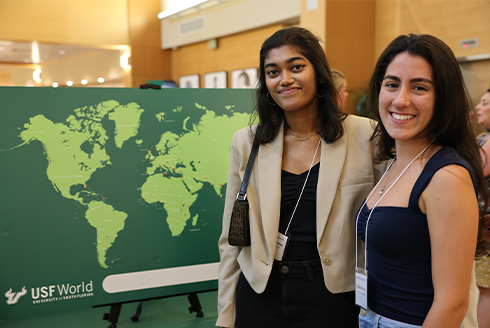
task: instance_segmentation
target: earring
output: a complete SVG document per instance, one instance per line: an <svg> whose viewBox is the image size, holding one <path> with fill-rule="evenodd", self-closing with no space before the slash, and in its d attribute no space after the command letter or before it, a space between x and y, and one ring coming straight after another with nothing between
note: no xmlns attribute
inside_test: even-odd
<svg viewBox="0 0 490 328"><path fill-rule="evenodd" d="M266 96L267 100L270 105L274 106L278 105L274 102L271 102L269 99L270 93L269 91ZM272 95L271 98L272 100ZM272 101L274 101L273 99Z"/></svg>
<svg viewBox="0 0 490 328"><path fill-rule="evenodd" d="M326 95L321 95L317 94L317 97L322 98Z"/></svg>

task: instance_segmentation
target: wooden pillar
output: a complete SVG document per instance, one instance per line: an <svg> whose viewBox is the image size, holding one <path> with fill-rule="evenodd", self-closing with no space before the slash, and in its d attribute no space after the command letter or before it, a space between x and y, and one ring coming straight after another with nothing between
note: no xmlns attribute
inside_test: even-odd
<svg viewBox="0 0 490 328"><path fill-rule="evenodd" d="M160 21L157 16L161 9L161 5L160 0L128 0L128 11L129 41L131 49L131 56L129 61L131 66L130 73L132 87L138 87L150 80L171 80L171 50L163 50L161 47L161 32Z"/></svg>
<svg viewBox="0 0 490 328"><path fill-rule="evenodd" d="M301 26L310 29L324 40L326 53L330 66L343 72L347 80L350 93L344 111L352 114L356 113L355 102L352 98L353 92L366 88L375 64L374 52L375 40L375 0L317 0L317 9L307 11L309 0L303 0L300 21ZM324 37L317 31L322 25L325 26Z"/></svg>

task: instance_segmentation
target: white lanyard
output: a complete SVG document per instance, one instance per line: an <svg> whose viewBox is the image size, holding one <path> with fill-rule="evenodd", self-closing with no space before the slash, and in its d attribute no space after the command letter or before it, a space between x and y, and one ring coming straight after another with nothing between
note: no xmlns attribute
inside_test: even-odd
<svg viewBox="0 0 490 328"><path fill-rule="evenodd" d="M431 142L408 164L395 180L391 186L386 190L370 211L368 218L366 221L365 236L364 235L365 245L365 253L364 270L366 270L367 264L367 242L368 224L372 213L377 205L396 183L407 170L415 160L421 156L429 147L433 143ZM391 161L383 175L366 199L358 212L356 219L356 234L357 232L359 215L369 199L377 188L380 183L385 175L391 167L396 158L395 156ZM356 240L356 269L358 265L357 258L357 237Z"/></svg>
<svg viewBox="0 0 490 328"><path fill-rule="evenodd" d="M321 138L320 138L313 158L304 183L300 194L296 204L292 213L288 224L284 234L278 232L275 255L274 258L279 261L282 261L282 259L286 250L288 243L289 236L287 234L289 228L299 203L304 190L311 170L318 151L319 147L321 143Z"/></svg>
<svg viewBox="0 0 490 328"><path fill-rule="evenodd" d="M382 195L370 211L366 223L364 239L365 240L364 255L364 269L362 270L358 268L358 242L356 237L356 258L355 287L356 287L355 292L356 305L366 309L368 308L367 303L367 281L368 277L367 272L367 254L368 232L368 225L372 214L375 208L383 198L391 189L407 170L415 160L425 152L432 143L431 142L410 162L398 176L391 185ZM389 164L381 179L377 183L362 205L357 214L355 228L357 234L358 228L358 222L359 216L363 208L372 195L378 188L378 186L391 167L396 158L396 156Z"/></svg>
<svg viewBox="0 0 490 328"><path fill-rule="evenodd" d="M321 142L321 138L320 138L313 158L304 183L300 194L294 209L293 211L287 227L284 234L287 235L287 232L292 221L294 215L298 206L302 195L306 185L309 175L313 165L315 159Z"/></svg>

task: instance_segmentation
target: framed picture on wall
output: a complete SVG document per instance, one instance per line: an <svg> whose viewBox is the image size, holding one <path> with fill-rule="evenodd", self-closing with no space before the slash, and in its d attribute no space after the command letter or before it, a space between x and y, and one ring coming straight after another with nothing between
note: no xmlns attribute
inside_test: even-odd
<svg viewBox="0 0 490 328"><path fill-rule="evenodd" d="M199 78L199 74L193 74L195 75L191 75L183 76L179 77L179 87L182 88L198 88L200 87Z"/></svg>
<svg viewBox="0 0 490 328"><path fill-rule="evenodd" d="M257 87L257 69L255 68L246 68L248 69L233 70L231 73L231 80L232 88L253 88Z"/></svg>
<svg viewBox="0 0 490 328"><path fill-rule="evenodd" d="M219 71L221 72L216 72L204 74L204 88L227 88L227 72L225 71Z"/></svg>

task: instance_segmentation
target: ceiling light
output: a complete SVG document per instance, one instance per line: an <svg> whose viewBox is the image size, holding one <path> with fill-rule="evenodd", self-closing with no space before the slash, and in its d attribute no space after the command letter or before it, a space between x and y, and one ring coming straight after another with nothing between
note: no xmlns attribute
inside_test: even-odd
<svg viewBox="0 0 490 328"><path fill-rule="evenodd" d="M55 89L56 88L58 87L58 83L57 82L53 82L52 85Z"/></svg>
<svg viewBox="0 0 490 328"><path fill-rule="evenodd" d="M71 81L67 81L66 84L68 86L72 86L73 84L73 82Z"/></svg>
<svg viewBox="0 0 490 328"><path fill-rule="evenodd" d="M81 82L82 85L85 85L89 82L85 79L82 79Z"/></svg>
<svg viewBox="0 0 490 328"><path fill-rule="evenodd" d="M100 77L96 80L100 83L103 83L105 81L103 77Z"/></svg>
<svg viewBox="0 0 490 328"><path fill-rule="evenodd" d="M120 57L120 65L123 69L128 70L132 67L129 64L129 60L130 54L129 50L125 50L123 54Z"/></svg>
<svg viewBox="0 0 490 328"><path fill-rule="evenodd" d="M172 6L171 8L161 12L158 14L158 18L161 19L175 14L185 10L209 1L210 0L192 0L184 1L180 0L177 5Z"/></svg>
<svg viewBox="0 0 490 328"><path fill-rule="evenodd" d="M38 83L41 82L41 76L40 78L41 73L41 69L40 68L36 68L38 69L34 70L33 75L33 80Z"/></svg>
<svg viewBox="0 0 490 328"><path fill-rule="evenodd" d="M39 65L40 61L39 46L37 42L35 40L32 44L32 49L31 47L32 55L31 53L32 58L32 62Z"/></svg>
<svg viewBox="0 0 490 328"><path fill-rule="evenodd" d="M63 50L59 50L58 53L60 55L65 55L66 52Z"/></svg>

